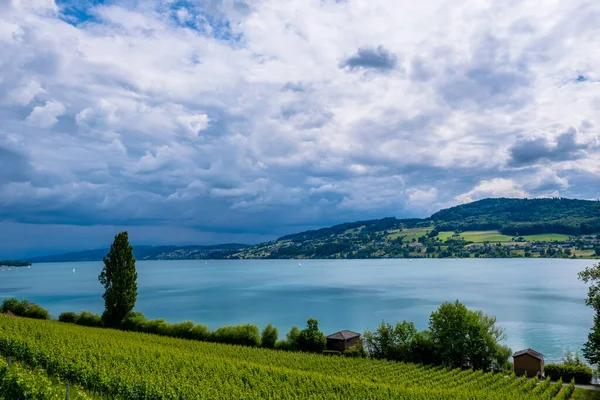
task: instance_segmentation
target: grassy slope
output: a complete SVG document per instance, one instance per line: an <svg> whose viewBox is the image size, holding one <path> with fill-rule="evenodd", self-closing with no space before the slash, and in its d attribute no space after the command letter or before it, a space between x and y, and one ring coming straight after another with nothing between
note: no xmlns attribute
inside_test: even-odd
<svg viewBox="0 0 600 400"><path fill-rule="evenodd" d="M504 242L509 242L515 236L503 235L497 230L490 230L488 231L474 231L462 232L460 235L464 240L471 241L475 243L483 243L487 241L491 243ZM522 237L528 242L543 241L563 241L567 240L572 236L561 234L539 234L537 235L526 235ZM453 236L454 232L447 231L445 232L440 232L438 236L443 241Z"/></svg>

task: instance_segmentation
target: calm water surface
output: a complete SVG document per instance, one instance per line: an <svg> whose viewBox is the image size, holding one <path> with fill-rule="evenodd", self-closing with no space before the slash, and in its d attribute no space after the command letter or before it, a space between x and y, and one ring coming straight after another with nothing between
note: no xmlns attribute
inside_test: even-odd
<svg viewBox="0 0 600 400"><path fill-rule="evenodd" d="M430 313L443 302L458 299L468 306L496 316L499 324L506 328L508 345L514 350L531 347L545 354L547 361L559 360L566 350L580 350L592 323L592 311L585 306L586 286L577 280L577 272L592 264L590 260L514 259L432 259L400 260L303 260L301 266L293 260L203 261L137 261L139 294L136 308L150 318L163 318L170 322L192 320L214 328L228 324L252 323L261 326L272 323L278 327L282 337L292 325L303 326L309 317L318 319L322 330L327 334L344 329L361 332L366 328L375 329L381 321L394 322L406 319L414 322L420 330L426 328ZM55 316L61 312L88 310L99 314L103 309L102 288L96 279L102 267L102 262L35 264L30 268L1 268L0 273L0 299L7 297L26 298L47 308Z"/></svg>

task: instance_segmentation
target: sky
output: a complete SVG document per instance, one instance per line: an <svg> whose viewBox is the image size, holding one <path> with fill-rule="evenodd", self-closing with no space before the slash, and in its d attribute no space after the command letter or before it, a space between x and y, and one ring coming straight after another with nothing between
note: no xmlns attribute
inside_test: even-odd
<svg viewBox="0 0 600 400"><path fill-rule="evenodd" d="M107 246L118 231L128 230L133 244L210 244L228 242L258 243L289 233L348 221L387 217L423 217L440 209L488 197L563 197L589 199L600 198L600 1L517 0L413 1L395 0L0 0L0 258L20 257Z"/></svg>

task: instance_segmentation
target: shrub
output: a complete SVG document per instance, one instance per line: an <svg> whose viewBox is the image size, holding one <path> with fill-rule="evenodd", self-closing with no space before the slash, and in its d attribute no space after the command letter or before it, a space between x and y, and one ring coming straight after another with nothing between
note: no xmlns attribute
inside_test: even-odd
<svg viewBox="0 0 600 400"><path fill-rule="evenodd" d="M365 349L364 350L363 342L359 341L357 344L348 349L344 351L343 355L346 357L357 358L362 358L366 357L367 353Z"/></svg>
<svg viewBox="0 0 600 400"><path fill-rule="evenodd" d="M39 319L49 319L49 311L44 308L36 304L29 304L25 309L24 315L23 316L28 318Z"/></svg>
<svg viewBox="0 0 600 400"><path fill-rule="evenodd" d="M3 301L0 311L4 313L8 313L9 312L17 316L38 319L49 319L49 314L47 310L36 304L30 302L26 300L19 300L15 298L8 298Z"/></svg>
<svg viewBox="0 0 600 400"><path fill-rule="evenodd" d="M77 319L75 323L79 325L93 327L102 327L103 323L100 315L97 315L86 311L83 311L78 315Z"/></svg>
<svg viewBox="0 0 600 400"><path fill-rule="evenodd" d="M259 346L260 344L261 337L259 328L255 325L246 324L248 325L228 326L220 327L213 332L210 336L211 341L220 343L233 344L248 346Z"/></svg>
<svg viewBox="0 0 600 400"><path fill-rule="evenodd" d="M163 319L156 319L152 320L148 320L143 324L142 331L148 333L160 335L167 336L170 330L169 324Z"/></svg>
<svg viewBox="0 0 600 400"><path fill-rule="evenodd" d="M64 312L60 314L58 319L60 322L69 323L75 323L78 317L77 313L73 312Z"/></svg>
<svg viewBox="0 0 600 400"><path fill-rule="evenodd" d="M286 351L290 351L294 350L289 340L279 340L281 341L277 341L274 346L274 349L279 350Z"/></svg>
<svg viewBox="0 0 600 400"><path fill-rule="evenodd" d="M141 332L145 332L147 322L148 322L146 318L143 313L131 311L124 318L121 324L121 329L128 331Z"/></svg>
<svg viewBox="0 0 600 400"><path fill-rule="evenodd" d="M584 366L578 366L559 364L549 364L545 365L544 369L546 376L550 376L552 380L558 380L559 378L565 381L571 381L573 378L577 384L590 384L592 379L592 371L590 367Z"/></svg>
<svg viewBox="0 0 600 400"><path fill-rule="evenodd" d="M28 303L26 300L21 301L15 298L8 298L4 300L0 309L2 313L10 312L17 316L21 316L24 314L25 308Z"/></svg>
<svg viewBox="0 0 600 400"><path fill-rule="evenodd" d="M278 332L277 328L270 324L269 324L263 328L261 336L261 343L263 347L268 348L274 348L278 338Z"/></svg>
<svg viewBox="0 0 600 400"><path fill-rule="evenodd" d="M192 338L191 332L194 327L194 323L191 321L185 321L180 323L170 324L168 331L168 336L179 338L188 339Z"/></svg>
<svg viewBox="0 0 600 400"><path fill-rule="evenodd" d="M210 336L210 332L207 326L201 324L197 324L191 329L190 334L192 339L197 340L203 341L208 340Z"/></svg>

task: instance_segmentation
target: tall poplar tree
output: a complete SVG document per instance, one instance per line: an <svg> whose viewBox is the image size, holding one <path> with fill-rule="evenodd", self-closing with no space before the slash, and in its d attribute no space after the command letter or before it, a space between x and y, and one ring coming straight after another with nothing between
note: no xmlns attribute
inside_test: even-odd
<svg viewBox="0 0 600 400"><path fill-rule="evenodd" d="M103 295L105 302L105 310L102 316L105 325L114 327L118 327L124 318L134 307L137 297L137 275L133 253L133 249L128 240L128 232L120 232L115 236L114 241L107 256L103 258L104 263L104 267L99 276L99 281L105 288L105 292Z"/></svg>

